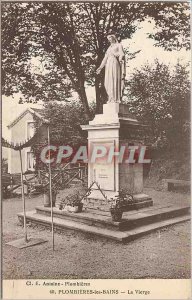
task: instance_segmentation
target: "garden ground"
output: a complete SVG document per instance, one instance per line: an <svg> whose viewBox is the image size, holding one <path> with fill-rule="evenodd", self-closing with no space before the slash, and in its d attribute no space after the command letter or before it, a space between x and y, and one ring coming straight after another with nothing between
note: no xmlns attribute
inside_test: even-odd
<svg viewBox="0 0 192 300"><path fill-rule="evenodd" d="M19 223L17 217L17 213L22 211L22 203L21 198L17 198L7 199L3 201L3 275L4 279L11 279L44 278L51 279L55 278L62 279L69 278L73 279L80 278L164 278L190 278L190 222L181 223L173 226L156 231L143 237L124 245L113 241L83 233L66 230L61 233L55 233L55 252L52 251L51 234L50 230L34 226L28 226L28 233L29 237L37 237L46 239L47 243L23 249L18 249L5 244L8 242L23 237L23 228ZM145 192L149 194L156 201L161 201L161 203L167 203L171 201L178 203L190 201L189 194L171 192L157 191L149 187ZM26 201L27 210L32 210L37 206L42 204L42 196L31 198L27 198Z"/></svg>

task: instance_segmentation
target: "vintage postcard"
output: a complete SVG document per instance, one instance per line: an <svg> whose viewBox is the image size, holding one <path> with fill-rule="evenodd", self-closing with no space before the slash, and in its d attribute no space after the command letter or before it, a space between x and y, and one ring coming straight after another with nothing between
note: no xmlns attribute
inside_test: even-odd
<svg viewBox="0 0 192 300"><path fill-rule="evenodd" d="M1 1L2 129L2 174L1 178L2 192L1 210L2 230L2 242L1 299L191 299L190 216L190 176L191 172L190 157L190 1L104 1Z"/></svg>

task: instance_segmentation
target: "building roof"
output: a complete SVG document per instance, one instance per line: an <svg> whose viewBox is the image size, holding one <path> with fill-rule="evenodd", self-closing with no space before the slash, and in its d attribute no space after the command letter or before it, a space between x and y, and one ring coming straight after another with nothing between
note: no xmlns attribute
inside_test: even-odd
<svg viewBox="0 0 192 300"><path fill-rule="evenodd" d="M43 111L43 109L35 108L31 108L31 110L32 110L37 113L38 113L43 116L44 109Z"/></svg>
<svg viewBox="0 0 192 300"><path fill-rule="evenodd" d="M28 108L26 109L15 119L7 126L8 128L9 129L13 127L18 121L19 123L19 120L23 118L27 113L35 114L38 118L43 119L43 109L32 108Z"/></svg>

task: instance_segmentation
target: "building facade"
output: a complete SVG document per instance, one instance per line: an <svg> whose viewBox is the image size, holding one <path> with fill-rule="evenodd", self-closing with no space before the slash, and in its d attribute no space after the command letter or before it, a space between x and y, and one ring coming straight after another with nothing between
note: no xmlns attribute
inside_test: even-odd
<svg viewBox="0 0 192 300"><path fill-rule="evenodd" d="M11 142L15 144L18 143L22 143L27 140L31 138L34 135L35 131L35 121L34 116L39 117L37 118L42 118L42 110L38 109L27 108L24 112L23 112L13 121L8 126L9 131L10 129L10 134ZM29 148L25 148L21 151L22 157L23 171L25 172L30 171L34 171L35 169L35 159L30 146ZM8 156L8 172L11 174L20 173L20 164L19 151L16 151L12 149L9 149Z"/></svg>

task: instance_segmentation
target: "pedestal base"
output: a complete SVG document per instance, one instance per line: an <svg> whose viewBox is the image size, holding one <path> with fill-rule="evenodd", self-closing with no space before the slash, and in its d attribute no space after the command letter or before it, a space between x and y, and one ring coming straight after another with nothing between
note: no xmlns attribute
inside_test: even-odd
<svg viewBox="0 0 192 300"><path fill-rule="evenodd" d="M129 111L128 105L120 103L108 103L103 106L103 114L96 115L94 119L88 123L90 125L81 125L82 129L88 131L88 146L89 158L94 153L93 157L98 159L88 161L88 187L91 186L92 182L97 182L102 192L97 189L93 189L87 200L85 202L85 206L91 209L97 209L101 211L110 211L110 199L115 197L121 190L125 190L129 191L129 194L134 195L135 202L132 207L128 204L127 211L132 209L133 206L137 209L153 205L153 202L148 195L142 194L143 190L143 163L138 159L141 147L144 143L146 125L139 122ZM138 153L135 156L134 152L137 148ZM131 157L131 150L133 155Z"/></svg>

